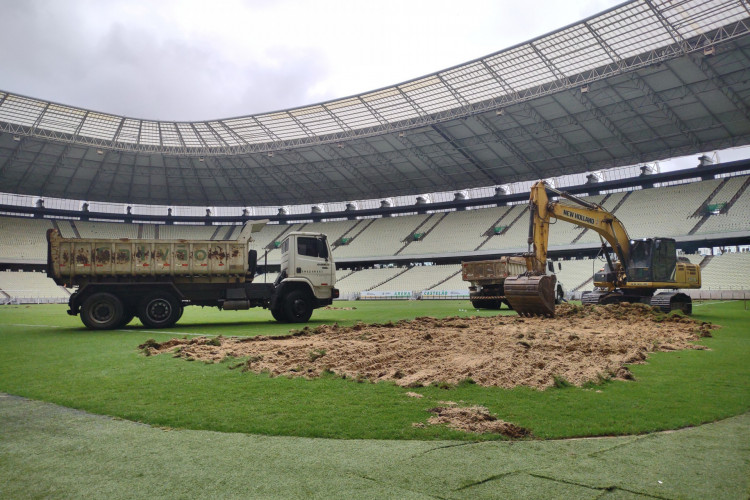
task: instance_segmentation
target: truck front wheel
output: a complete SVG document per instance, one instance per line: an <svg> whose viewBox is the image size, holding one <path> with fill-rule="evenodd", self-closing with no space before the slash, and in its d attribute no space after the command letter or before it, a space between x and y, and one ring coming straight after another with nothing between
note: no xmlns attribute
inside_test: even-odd
<svg viewBox="0 0 750 500"><path fill-rule="evenodd" d="M271 308L271 313L274 319L278 322L282 322L282 323L286 322L286 319L283 312L281 308L273 308L272 310Z"/></svg>
<svg viewBox="0 0 750 500"><path fill-rule="evenodd" d="M117 297L109 293L95 293L86 299L81 306L81 319L85 326L91 329L100 330L112 329L120 327L124 313L124 307L122 301Z"/></svg>
<svg viewBox="0 0 750 500"><path fill-rule="evenodd" d="M283 304L283 311L286 321L293 323L298 323L307 322L311 317L313 308L311 299L308 294L300 290L293 290L285 298Z"/></svg>
<svg viewBox="0 0 750 500"><path fill-rule="evenodd" d="M172 326L177 322L181 315L182 311L182 306L176 298L172 294L165 292L157 292L149 295L143 299L139 305L139 309L138 316L143 325L150 328L167 328Z"/></svg>

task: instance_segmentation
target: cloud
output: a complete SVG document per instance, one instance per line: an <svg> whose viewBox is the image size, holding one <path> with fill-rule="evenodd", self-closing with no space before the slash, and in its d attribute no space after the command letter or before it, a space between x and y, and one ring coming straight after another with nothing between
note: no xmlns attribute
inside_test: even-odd
<svg viewBox="0 0 750 500"><path fill-rule="evenodd" d="M304 105L372 90L443 69L524 41L609 7L619 0L594 0L583 2L540 0L533 12L507 0L466 0L458 10L454 2L435 0L382 0L374 2L270 0L254 1L229 0L208 2L195 0L125 1L69 0L64 2L36 0L0 0L0 43L6 49L0 52L0 89L81 107L133 117L168 120L202 120L246 115Z"/></svg>

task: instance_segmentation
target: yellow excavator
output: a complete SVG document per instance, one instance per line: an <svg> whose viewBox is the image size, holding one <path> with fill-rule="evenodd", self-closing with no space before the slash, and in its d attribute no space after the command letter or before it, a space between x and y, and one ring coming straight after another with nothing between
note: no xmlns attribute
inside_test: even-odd
<svg viewBox="0 0 750 500"><path fill-rule="evenodd" d="M700 267L676 255L675 239L658 237L633 240L629 236L623 224L612 214L599 205L582 200L569 193L555 189L543 181L537 181L530 190L529 252L525 254L527 272L505 279L505 298L522 317L535 315L553 317L555 310L555 276L545 274L551 218L572 223L597 232L602 240L602 252L606 259L606 266L594 275L595 291L583 293L582 304L610 304L624 302L651 304L666 312L680 310L687 314L692 313L692 302L690 296L675 290L701 288ZM555 201L549 201L547 190L560 197ZM672 290L657 293L658 290Z"/></svg>

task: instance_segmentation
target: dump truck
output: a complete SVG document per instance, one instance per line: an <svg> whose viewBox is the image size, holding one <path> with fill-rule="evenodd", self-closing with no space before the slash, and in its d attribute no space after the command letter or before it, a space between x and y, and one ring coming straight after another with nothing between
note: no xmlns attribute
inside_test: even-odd
<svg viewBox="0 0 750 500"><path fill-rule="evenodd" d="M504 285L506 278L524 273L526 269L526 258L516 256L505 256L498 259L462 262L462 279L470 283L469 294L472 305L477 309L500 309L503 303L511 307L505 296ZM564 295L563 284L558 282L555 297L555 302L560 304ZM554 275L554 269L549 261L550 271Z"/></svg>
<svg viewBox="0 0 750 500"><path fill-rule="evenodd" d="M257 251L250 248L251 233L259 231L266 221L245 224L235 240L190 240L78 238L64 238L56 228L47 231L48 251L47 274L59 285L77 289L70 297L68 315L79 315L86 327L99 330L121 328L137 316L144 326L151 328L167 328L177 323L187 305L210 306L225 310L244 310L253 307L269 308L275 320L282 322L307 322L314 309L328 305L337 297L335 266L326 234L291 231L281 243L281 272L273 283L253 283L258 261Z"/></svg>
<svg viewBox="0 0 750 500"><path fill-rule="evenodd" d="M583 305L630 303L644 303L668 312L679 310L686 314L692 314L692 300L682 289L701 289L701 268L676 254L676 241L672 238L662 237L631 239L621 221L613 214L600 205L583 200L567 192L558 190L541 180L532 185L530 195L529 250L525 255L527 270L523 274L508 277L505 282L506 299L520 315L554 316L554 280L544 272L551 220L568 222L598 232L602 243L601 252L606 260L605 267L593 275L595 290L582 294ZM554 201L549 200L548 190L559 198Z"/></svg>

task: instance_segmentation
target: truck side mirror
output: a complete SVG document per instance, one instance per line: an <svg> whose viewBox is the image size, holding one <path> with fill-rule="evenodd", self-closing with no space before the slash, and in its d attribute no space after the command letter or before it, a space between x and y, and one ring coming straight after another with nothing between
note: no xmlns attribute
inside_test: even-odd
<svg viewBox="0 0 750 500"><path fill-rule="evenodd" d="M554 273L554 265L552 261L548 261L548 269L550 273Z"/></svg>
<svg viewBox="0 0 750 500"><path fill-rule="evenodd" d="M561 271L561 262L558 262L558 271Z"/></svg>

